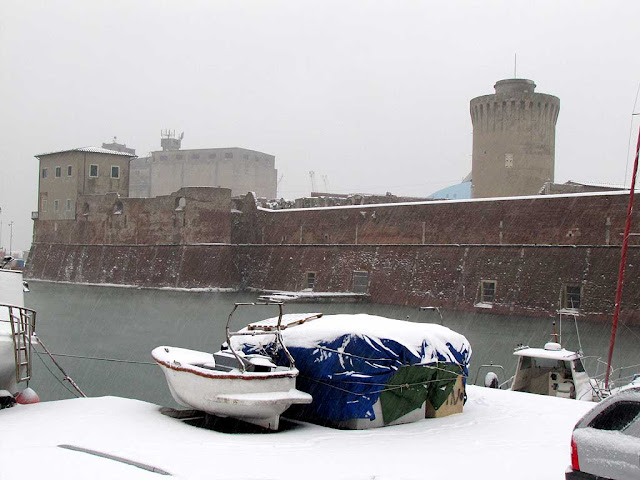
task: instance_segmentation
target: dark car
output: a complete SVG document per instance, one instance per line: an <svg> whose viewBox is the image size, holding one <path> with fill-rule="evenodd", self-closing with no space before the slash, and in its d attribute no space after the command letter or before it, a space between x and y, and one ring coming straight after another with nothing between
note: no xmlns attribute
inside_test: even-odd
<svg viewBox="0 0 640 480"><path fill-rule="evenodd" d="M609 480L640 480L640 385L626 388L604 400L586 414L575 426L571 441L571 467L565 472L566 480Z"/></svg>

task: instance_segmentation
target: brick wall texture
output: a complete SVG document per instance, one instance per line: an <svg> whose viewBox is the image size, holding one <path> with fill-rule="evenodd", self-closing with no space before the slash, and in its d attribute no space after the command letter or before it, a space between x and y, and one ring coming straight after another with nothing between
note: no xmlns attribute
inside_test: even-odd
<svg viewBox="0 0 640 480"><path fill-rule="evenodd" d="M582 287L580 312L594 318L609 319L612 312L628 196L617 193L406 204L272 211L256 208L252 195L232 203L228 189L184 189L170 196L153 199L117 199L107 196L93 198L89 208L89 221L79 219L62 228L36 221L35 238L26 275L30 278L81 283L105 283L152 287L206 288L245 288L303 290L306 272L316 273L315 291L352 292L354 271L368 271L371 302L419 306L439 306L456 310L479 310L481 280L496 281L494 307L482 311L504 314L555 315L562 302L565 285ZM622 307L623 318L632 323L640 323L637 312L640 304L640 247L634 235L629 253ZM122 213L113 214L114 199L123 203ZM187 199L183 209L176 211L180 197Z"/></svg>

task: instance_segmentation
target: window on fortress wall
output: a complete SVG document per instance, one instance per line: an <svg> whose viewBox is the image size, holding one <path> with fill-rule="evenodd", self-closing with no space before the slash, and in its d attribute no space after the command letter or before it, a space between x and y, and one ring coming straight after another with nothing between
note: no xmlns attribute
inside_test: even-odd
<svg viewBox="0 0 640 480"><path fill-rule="evenodd" d="M175 210L177 211L181 211L185 209L186 205L186 199L183 197L177 197L175 201Z"/></svg>
<svg viewBox="0 0 640 480"><path fill-rule="evenodd" d="M365 271L353 271L353 293L368 293L369 283L369 272Z"/></svg>
<svg viewBox="0 0 640 480"><path fill-rule="evenodd" d="M114 215L118 215L122 214L123 210L123 205L121 201L116 201L113 208L113 213Z"/></svg>
<svg viewBox="0 0 640 480"><path fill-rule="evenodd" d="M42 211L45 212L47 211L48 205L48 201L46 200L42 200Z"/></svg>
<svg viewBox="0 0 640 480"><path fill-rule="evenodd" d="M119 166L111 166L111 178L118 179L120 178L120 171Z"/></svg>
<svg viewBox="0 0 640 480"><path fill-rule="evenodd" d="M47 178L48 174L48 170L47 168L43 168L42 171L42 179Z"/></svg>
<svg viewBox="0 0 640 480"><path fill-rule="evenodd" d="M86 201L83 206L83 216L85 216L85 217L89 215L90 209L89 205Z"/></svg>
<svg viewBox="0 0 640 480"><path fill-rule="evenodd" d="M313 290L315 286L316 280L316 272L307 272L305 273L304 282L304 289L308 289Z"/></svg>
<svg viewBox="0 0 640 480"><path fill-rule="evenodd" d="M67 176L70 177L72 176L72 170L73 170L71 165L67 166Z"/></svg>
<svg viewBox="0 0 640 480"><path fill-rule="evenodd" d="M92 178L98 177L99 172L98 167L99 166L95 164L91 164L90 166L89 173L89 177L94 177Z"/></svg>
<svg viewBox="0 0 640 480"><path fill-rule="evenodd" d="M493 304L495 300L496 286L497 281L493 280L482 280L480 287L480 302L488 304Z"/></svg>
<svg viewBox="0 0 640 480"><path fill-rule="evenodd" d="M72 203L70 199L67 199L66 202L66 209L67 211L71 211L72 207Z"/></svg>
<svg viewBox="0 0 640 480"><path fill-rule="evenodd" d="M60 166L56 166L55 169L55 176L56 178L60 178L61 176L61 168Z"/></svg>
<svg viewBox="0 0 640 480"><path fill-rule="evenodd" d="M54 200L54 211L58 211L59 209L59 200Z"/></svg>
<svg viewBox="0 0 640 480"><path fill-rule="evenodd" d="M563 287L562 296L562 308L566 309L579 310L581 305L581 300L582 286L575 284L568 284Z"/></svg>
<svg viewBox="0 0 640 480"><path fill-rule="evenodd" d="M233 157L233 153L231 152L226 152L225 154L225 158L230 159L234 158Z"/></svg>

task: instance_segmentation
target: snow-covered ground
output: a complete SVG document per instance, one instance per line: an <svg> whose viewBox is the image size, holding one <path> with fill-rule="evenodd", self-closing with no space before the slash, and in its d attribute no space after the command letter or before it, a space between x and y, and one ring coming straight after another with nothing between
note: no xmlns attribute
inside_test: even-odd
<svg viewBox="0 0 640 480"><path fill-rule="evenodd" d="M68 400L16 407L0 411L0 478L128 479L163 478L162 474L143 469L118 461L60 447L66 445L88 449L154 467L179 478L200 479L387 479L425 479L448 478L491 479L563 479L565 469L569 462L569 445L573 425L593 404L585 402L468 386L468 399L463 414L437 419L426 419L417 423L358 431L341 431L309 424L297 423L287 430L273 433L225 433L192 426L161 414L158 406L140 401L113 397Z"/></svg>

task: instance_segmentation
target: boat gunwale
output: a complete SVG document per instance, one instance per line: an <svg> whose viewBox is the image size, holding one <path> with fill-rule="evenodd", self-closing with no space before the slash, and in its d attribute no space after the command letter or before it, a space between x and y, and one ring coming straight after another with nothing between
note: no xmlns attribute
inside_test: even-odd
<svg viewBox="0 0 640 480"><path fill-rule="evenodd" d="M191 364L177 366L163 360L158 359L152 354L153 359L162 367L165 367L173 371L189 373L205 378L220 379L225 379L244 380L248 381L255 380L268 380L282 378L296 378L300 372L296 369L286 371L268 372L247 372L235 374L231 374L227 372L221 372L213 370L201 368Z"/></svg>

